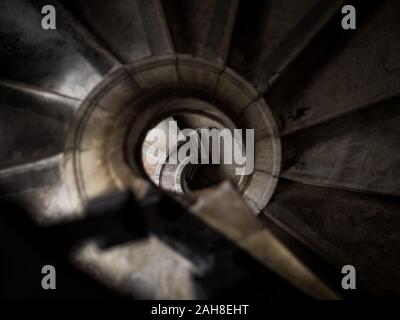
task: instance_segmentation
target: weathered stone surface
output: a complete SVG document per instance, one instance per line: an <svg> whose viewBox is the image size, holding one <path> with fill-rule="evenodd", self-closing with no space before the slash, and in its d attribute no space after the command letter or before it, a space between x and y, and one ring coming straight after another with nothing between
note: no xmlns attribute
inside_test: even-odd
<svg viewBox="0 0 400 320"><path fill-rule="evenodd" d="M361 288L368 291L372 295L381 297L399 295L398 285L399 279L398 264L400 263L398 254L400 243L398 236L399 222L397 218L400 206L398 198L378 195L356 193L347 191L304 185L292 182L281 181L272 200L272 204L277 203L290 211L292 215L308 226L318 237L309 239L317 246L322 245L321 249L326 248L330 251L323 254L326 258L333 255L338 265L338 271L344 264L351 264L356 267L358 280ZM297 228L291 223L286 224L300 235L304 236L302 229ZM324 245L324 241L329 243L339 251L339 255Z"/></svg>
<svg viewBox="0 0 400 320"><path fill-rule="evenodd" d="M397 95L400 90L399 80L400 56L400 47L397 40L400 36L400 29L398 25L398 17L400 13L399 1L393 0L388 1L366 3L365 7L361 5L357 11L358 27L356 31L346 31L341 28L340 21L334 20L328 29L323 32L311 45L301 58L288 71L280 83L267 94L267 100L276 116L283 122L282 134L289 134L373 104L378 104Z"/></svg>
<svg viewBox="0 0 400 320"><path fill-rule="evenodd" d="M286 154L286 160L283 176L289 179L306 183L324 186L348 189L360 192L371 192L398 196L400 192L399 170L400 152L399 138L400 133L398 124L400 120L399 99L394 99L383 104L365 109L301 133L295 136L290 136L284 139Z"/></svg>
<svg viewBox="0 0 400 320"><path fill-rule="evenodd" d="M0 9L2 16L0 24L0 31L4 45L0 46L0 77L22 82L37 86L63 94L82 99L99 83L104 73L98 71L96 67L74 48L63 36L58 30L45 31L41 27L42 14L35 7L26 1L18 0L16 1L2 1Z"/></svg>
<svg viewBox="0 0 400 320"><path fill-rule="evenodd" d="M65 1L66 6L70 8L80 19L84 21L99 39L104 42L119 59L124 63L128 63L143 58L164 53L172 53L173 49L168 30L165 24L162 10L158 0L152 0L148 1L138 0L131 1L127 0L112 2L105 0L87 1L75 0L73 1Z"/></svg>

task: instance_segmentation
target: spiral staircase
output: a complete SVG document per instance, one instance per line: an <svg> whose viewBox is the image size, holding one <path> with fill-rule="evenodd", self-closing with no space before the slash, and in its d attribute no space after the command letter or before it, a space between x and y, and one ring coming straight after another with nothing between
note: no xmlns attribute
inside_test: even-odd
<svg viewBox="0 0 400 320"><path fill-rule="evenodd" d="M177 197L183 201L197 197L192 211L205 213L204 220L306 293L317 298L337 298L317 270L319 258L332 266L339 276L342 265L355 265L359 286L370 295L382 297L400 294L399 218L400 172L400 2L396 0L374 1L350 1L357 7L357 30L342 30L340 9L349 1L301 0L241 1L237 0L48 0L2 0L0 6L0 197L22 204L40 224L46 225L79 219L92 200L119 190L133 189L139 199L149 180L141 157L144 139L149 130L167 118L174 117L182 125L194 128L217 126L255 130L255 171L243 180L225 184L217 178L205 189L198 185L193 195L189 192ZM100 250L92 240L74 252L74 262L91 275L117 290L153 298L197 298L190 279L195 266L155 237L143 242L126 244L107 251ZM57 9L57 30L43 30L41 8L49 3ZM196 181L216 172L206 170L197 171ZM316 259L302 258L303 251Z"/></svg>

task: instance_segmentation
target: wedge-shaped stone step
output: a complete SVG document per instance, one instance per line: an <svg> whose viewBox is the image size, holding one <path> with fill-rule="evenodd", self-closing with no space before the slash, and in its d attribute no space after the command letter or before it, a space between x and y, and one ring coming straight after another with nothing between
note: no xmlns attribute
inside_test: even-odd
<svg viewBox="0 0 400 320"><path fill-rule="evenodd" d="M349 189L361 192L376 193L400 196L400 169L399 165L400 157L400 129L399 125L400 117L400 102L398 98L391 101L359 111L336 120L288 137L283 140L285 162L282 177L308 184L327 186L336 188Z"/></svg>
<svg viewBox="0 0 400 320"><path fill-rule="evenodd" d="M293 32L301 21L312 8L317 4L319 0L269 0L267 1L240 1L238 11L235 30L232 39L231 50L229 54L227 64L248 79L254 78L258 72L263 77L265 82L270 75L265 65L269 60L273 53L278 50L279 46L283 45L284 41L288 42L291 38ZM296 30L304 36L307 30L301 29ZM330 3L330 1L321 1L323 2Z"/></svg>
<svg viewBox="0 0 400 320"><path fill-rule="evenodd" d="M5 195L10 194L23 192L29 189L33 189L57 181L57 167L59 164L62 157L58 155L33 162L0 169L0 183L1 195Z"/></svg>
<svg viewBox="0 0 400 320"><path fill-rule="evenodd" d="M83 99L90 90L101 80L102 76L112 65L100 60L88 59L88 53L82 54L76 44L59 31L70 22L60 18L60 23L57 30L44 30L41 26L43 16L38 8L29 1L25 0L5 0L0 3L0 32L2 36L0 51L0 77L30 84L77 98Z"/></svg>
<svg viewBox="0 0 400 320"><path fill-rule="evenodd" d="M225 62L230 48L230 44L239 2L238 0L193 0L189 1L181 0L164 0L163 4L166 14L167 20L171 30L171 34L177 53L184 53L216 60L221 63Z"/></svg>
<svg viewBox="0 0 400 320"><path fill-rule="evenodd" d="M324 256L328 258L333 255L337 256L329 244L333 245L341 253L338 262L340 262L338 272L344 264L354 265L357 271L357 290L362 289L376 296L381 297L399 295L398 285L400 278L398 271L400 256L394 253L399 251L400 242L398 236L400 224L398 217L400 202L398 197L390 197L379 195L364 194L341 190L304 185L299 183L281 180L278 185L273 199L266 211L273 215L280 223L286 225L305 240L325 251ZM277 210L280 207L285 208L290 214Z"/></svg>
<svg viewBox="0 0 400 320"><path fill-rule="evenodd" d="M163 10L158 0L120 0L116 1L102 0L69 0L64 2L66 6L109 48L122 62L127 63L146 57L162 54L172 53L174 51L170 37L168 28L164 17Z"/></svg>
<svg viewBox="0 0 400 320"><path fill-rule="evenodd" d="M0 85L0 167L7 167L27 163L52 156L61 152L63 148L67 125L60 124L60 121L50 116L62 117L66 116L59 111L53 110L54 114L51 115L51 109L48 115L44 115L39 113L45 113L45 108L50 107L50 103L54 103L53 108L57 108L57 104L55 100L51 98L47 101L39 100L34 97L19 95L18 99L14 99L17 93L5 90Z"/></svg>
<svg viewBox="0 0 400 320"><path fill-rule="evenodd" d="M276 115L282 122L282 134L289 134L317 124L322 123L373 104L383 101L400 94L400 47L397 42L400 37L400 29L398 25L398 18L400 10L400 1L388 1L382 2L366 2L359 5L357 12L358 30L345 31L341 28L340 21L335 21L311 44L309 48L298 61L267 95L267 100ZM368 3L375 4L367 6Z"/></svg>

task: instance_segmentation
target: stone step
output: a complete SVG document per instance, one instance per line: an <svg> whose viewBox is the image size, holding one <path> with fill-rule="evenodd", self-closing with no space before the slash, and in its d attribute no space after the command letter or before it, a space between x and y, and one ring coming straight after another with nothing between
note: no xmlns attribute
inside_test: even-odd
<svg viewBox="0 0 400 320"><path fill-rule="evenodd" d="M120 0L115 2L106 0L69 0L63 2L105 45L122 63L129 63L142 58L158 55L173 53L173 46L170 37L168 27L165 21L163 10L159 0Z"/></svg>
<svg viewBox="0 0 400 320"><path fill-rule="evenodd" d="M107 69L112 67L100 58L93 59L98 53L88 52L82 53L82 46L93 50L90 45L76 46L77 41L72 41L59 30L65 29L65 33L72 32L77 40L80 37L67 19L62 19L62 9L58 30L44 30L41 26L43 16L38 8L29 1L25 0L6 0L1 2L0 7L1 16L0 29L2 36L2 44L0 48L0 77L22 82L73 97L83 99L87 94L102 78ZM93 57L88 60L88 56Z"/></svg>
<svg viewBox="0 0 400 320"><path fill-rule="evenodd" d="M289 69L287 73L266 96L268 102L276 116L281 122L281 131L284 136L336 118L372 105L378 105L388 99L400 94L400 73L395 71L400 69L400 46L397 45L400 34L398 26L398 16L400 12L400 1L389 1L380 2L366 2L358 5L357 14L358 25L357 30L342 30L340 20L334 22L313 42L300 59Z"/></svg>
<svg viewBox="0 0 400 320"><path fill-rule="evenodd" d="M382 104L358 111L336 120L287 137L283 139L283 150L285 150L285 160L282 177L307 184L325 186L342 189L347 189L362 192L384 194L396 196L400 196L400 169L398 165L400 158L400 130L398 124L400 120L400 99L398 98Z"/></svg>
<svg viewBox="0 0 400 320"><path fill-rule="evenodd" d="M176 48L176 52L181 53L191 54L198 57L204 57L215 60L220 63L225 63L230 48L230 44L239 2L238 0L194 0L190 1L180 0L167 0L162 2L166 13L167 20L171 30L171 34Z"/></svg>

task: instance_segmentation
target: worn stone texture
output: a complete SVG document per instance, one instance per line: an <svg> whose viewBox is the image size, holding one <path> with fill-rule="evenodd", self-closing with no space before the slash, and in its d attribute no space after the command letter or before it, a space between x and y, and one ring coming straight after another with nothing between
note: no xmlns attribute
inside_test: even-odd
<svg viewBox="0 0 400 320"><path fill-rule="evenodd" d="M400 81L400 46L398 40L400 36L400 25L398 17L400 13L399 1L393 0L379 2L371 2L364 7L360 6L357 15L358 26L356 31L346 31L341 28L340 20L336 19L329 25L328 29L317 37L302 56L283 78L280 83L267 93L267 100L276 115L282 122L282 133L287 134L320 123L366 106L384 101L398 95Z"/></svg>
<svg viewBox="0 0 400 320"><path fill-rule="evenodd" d="M395 99L388 102L356 112L326 124L310 129L295 136L289 136L284 139L286 154L286 163L283 176L293 180L311 184L354 190L360 192L371 192L396 196L400 196L400 169L399 165L400 157L400 132L398 124L400 120L399 105L400 107L400 99Z"/></svg>
<svg viewBox="0 0 400 320"><path fill-rule="evenodd" d="M400 296L398 199L400 187L399 150L400 2L396 0L374 1L356 1L358 30L345 32L340 27L340 5L346 1L306 0L233 1L217 0L125 0L109 1L3 0L0 5L0 196L16 201L31 212L40 223L52 223L81 216L87 203L94 197L119 189L131 188L138 198L144 197L148 186L142 169L140 144L148 129L177 112L189 111L207 116L212 120L187 126L223 124L229 127L252 128L256 130L255 173L239 188L245 203L229 186L206 191L192 209L209 224L297 286L305 285L314 296L333 296L324 288L318 287L312 271L259 223L262 218L250 213L265 211L285 232L336 265L352 263L357 267L360 286L373 296ZM196 267L160 240L153 237L143 242L128 244L109 251L100 251L94 242L84 245L76 254L76 262L89 273L114 288L146 298L194 298L190 272ZM58 16L57 30L42 31L40 7L44 4L55 4ZM281 141L284 167L281 173ZM185 193L184 199L191 203L192 197ZM203 99L207 104L191 103Z"/></svg>
<svg viewBox="0 0 400 320"><path fill-rule="evenodd" d="M398 236L399 220L397 216L400 208L400 203L397 197L390 197L367 194L360 194L348 191L301 185L294 182L287 182L282 180L279 185L271 204L277 203L286 208L295 216L317 233L318 237L314 241L320 237L334 246L340 254L333 257L336 261L338 272L344 264L353 264L356 268L360 289L364 289L374 296L389 297L399 294L399 287L400 275L398 268L400 257L397 253L400 246L400 240ZM302 236L303 229L296 229L295 232Z"/></svg>

